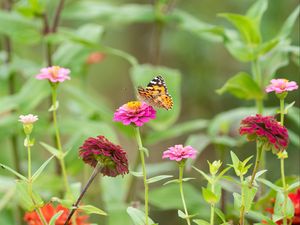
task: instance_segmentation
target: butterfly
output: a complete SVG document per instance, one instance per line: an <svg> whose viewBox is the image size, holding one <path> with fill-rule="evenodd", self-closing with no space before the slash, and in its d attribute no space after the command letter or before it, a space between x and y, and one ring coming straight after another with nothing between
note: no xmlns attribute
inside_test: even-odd
<svg viewBox="0 0 300 225"><path fill-rule="evenodd" d="M162 76L157 76L150 81L146 88L140 87L139 85L138 89L138 93L140 100L144 101L149 104L156 107L160 108L164 108L168 110L172 109L173 105L173 101L171 96L169 94L164 80Z"/></svg>

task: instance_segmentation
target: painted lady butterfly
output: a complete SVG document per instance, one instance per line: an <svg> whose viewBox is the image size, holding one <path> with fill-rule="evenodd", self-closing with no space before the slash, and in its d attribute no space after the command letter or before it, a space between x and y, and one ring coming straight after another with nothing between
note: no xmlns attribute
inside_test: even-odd
<svg viewBox="0 0 300 225"><path fill-rule="evenodd" d="M161 108L165 108L167 110L171 110L173 106L173 102L172 98L169 94L164 80L161 76L157 76L150 81L146 88L140 87L138 87L138 92L140 100L144 101L149 104L153 106Z"/></svg>

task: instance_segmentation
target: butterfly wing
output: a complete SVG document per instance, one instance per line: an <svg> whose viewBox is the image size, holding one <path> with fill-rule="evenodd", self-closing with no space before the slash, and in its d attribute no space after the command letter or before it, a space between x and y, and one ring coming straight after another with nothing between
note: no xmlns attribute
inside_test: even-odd
<svg viewBox="0 0 300 225"><path fill-rule="evenodd" d="M139 98L144 101L153 106L160 108L164 108L168 110L170 110L173 106L173 102L172 98L169 94L164 80L161 76L157 76L152 80L149 83L146 88L140 87L138 87L138 90Z"/></svg>

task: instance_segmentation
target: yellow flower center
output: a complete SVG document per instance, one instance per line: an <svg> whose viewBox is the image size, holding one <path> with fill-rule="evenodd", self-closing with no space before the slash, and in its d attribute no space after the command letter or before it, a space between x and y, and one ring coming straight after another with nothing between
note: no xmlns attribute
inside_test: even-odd
<svg viewBox="0 0 300 225"><path fill-rule="evenodd" d="M59 66L52 66L49 70L49 71L54 78L57 78L58 76L58 75L60 68Z"/></svg>
<svg viewBox="0 0 300 225"><path fill-rule="evenodd" d="M126 105L129 109L134 110L138 110L141 106L141 102L139 101L130 101L132 102L128 102Z"/></svg>
<svg viewBox="0 0 300 225"><path fill-rule="evenodd" d="M290 81L286 79L283 79L283 82L285 82L280 85L280 89L285 89L286 88L286 84Z"/></svg>

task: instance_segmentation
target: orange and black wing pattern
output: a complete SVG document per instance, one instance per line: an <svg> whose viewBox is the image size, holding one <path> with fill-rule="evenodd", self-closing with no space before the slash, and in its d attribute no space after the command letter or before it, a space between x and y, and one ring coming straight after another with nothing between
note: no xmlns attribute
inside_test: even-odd
<svg viewBox="0 0 300 225"><path fill-rule="evenodd" d="M150 105L155 106L153 107L163 108L167 110L168 110L172 109L173 105L173 101L171 96L169 94L164 80L162 76L157 76L150 81L146 88L140 87L138 87L138 92L139 98L143 101L144 101Z"/></svg>

